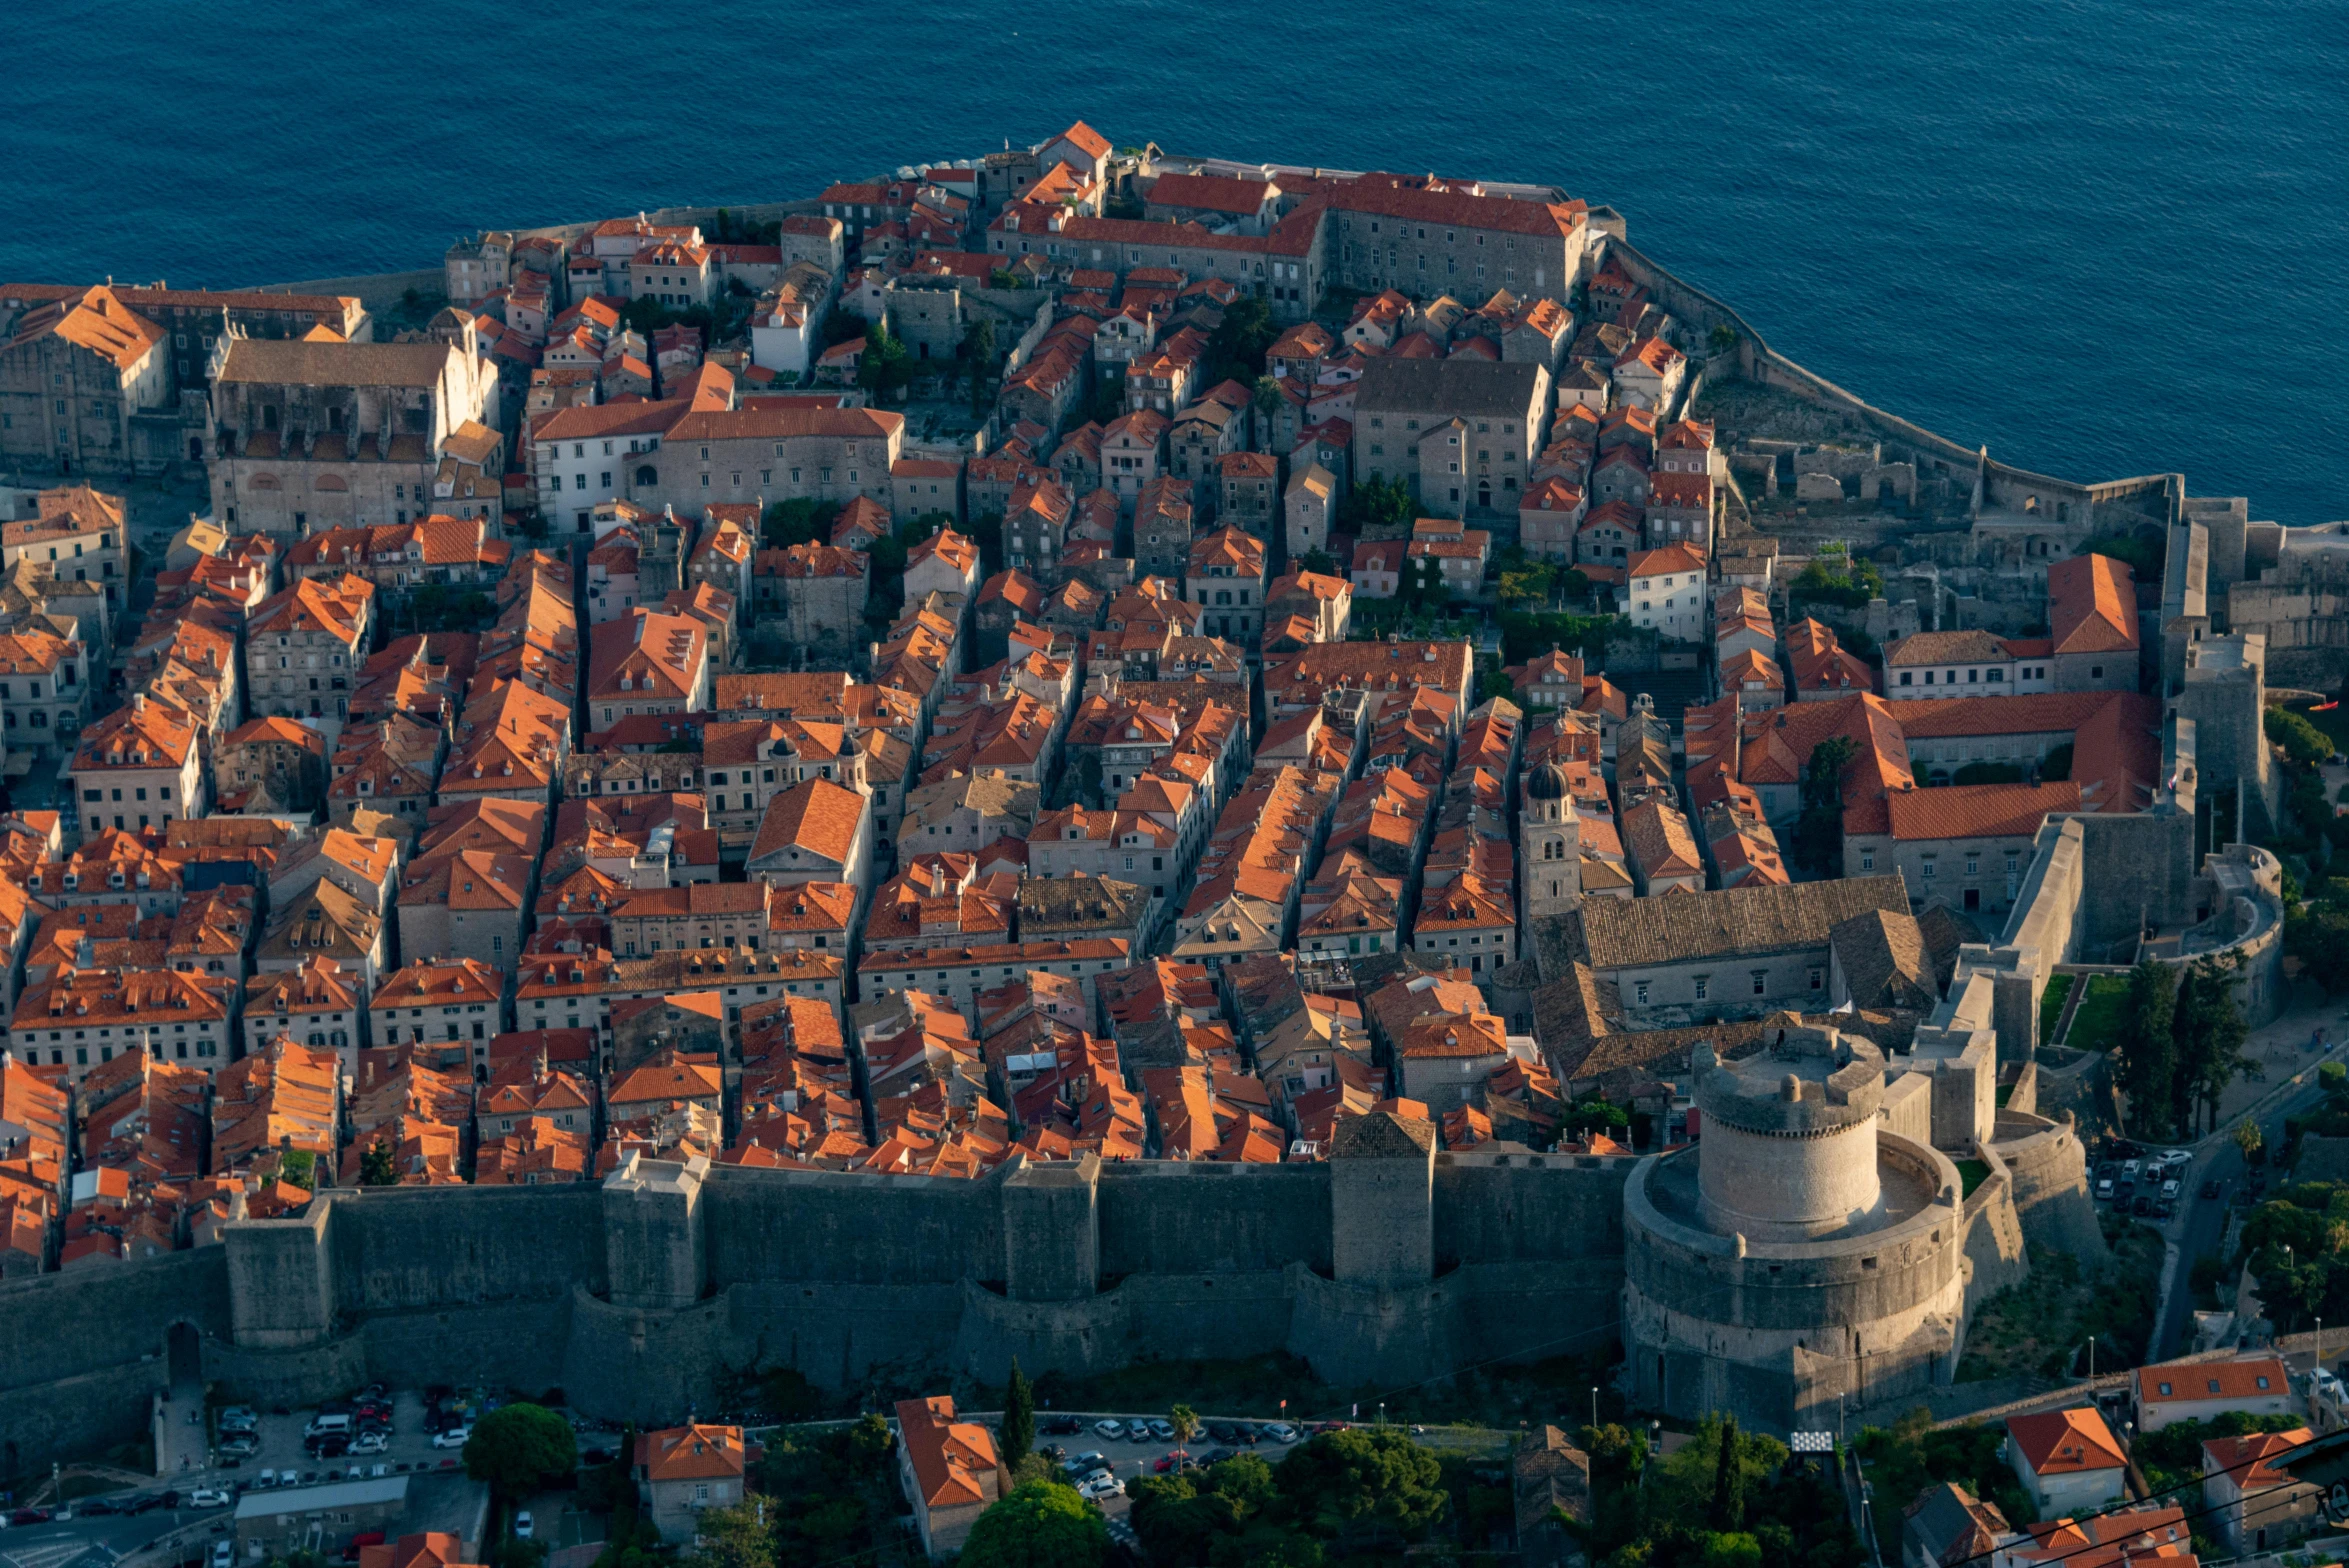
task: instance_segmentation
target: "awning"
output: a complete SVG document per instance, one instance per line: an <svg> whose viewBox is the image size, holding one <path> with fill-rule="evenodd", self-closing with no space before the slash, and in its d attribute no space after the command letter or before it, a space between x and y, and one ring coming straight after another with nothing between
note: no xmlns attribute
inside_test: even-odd
<svg viewBox="0 0 2349 1568"><path fill-rule="evenodd" d="M35 759L32 753L19 751L8 754L4 764L0 764L0 776L12 779L29 775L34 767Z"/></svg>

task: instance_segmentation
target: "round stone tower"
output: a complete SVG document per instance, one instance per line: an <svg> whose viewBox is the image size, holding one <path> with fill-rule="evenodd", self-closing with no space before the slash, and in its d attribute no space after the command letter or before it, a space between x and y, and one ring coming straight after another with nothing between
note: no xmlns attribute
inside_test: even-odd
<svg viewBox="0 0 2349 1568"><path fill-rule="evenodd" d="M1969 1217L1956 1165L1932 1145L1898 1134L1881 1118L1887 1063L1875 1044L1834 1030L1788 1023L1752 1055L1726 1062L1704 1044L1692 1051L1695 1144L1644 1160L1625 1185L1626 1276L1621 1325L1632 1394L1639 1404L1689 1419L1729 1409L1751 1428L1781 1431L1832 1424L1839 1402L1852 1412L1905 1401L1952 1376L1962 1346L1967 1298Z"/></svg>
<svg viewBox="0 0 2349 1568"><path fill-rule="evenodd" d="M1885 1062L1873 1042L1824 1030L1783 1030L1770 1050L1736 1063L1721 1063L1704 1044L1694 1050L1695 1099L1701 1115L1700 1212L1708 1228L1761 1240L1801 1240L1862 1222L1880 1213L1883 1201L1878 1166L1877 1117L1883 1093Z"/></svg>

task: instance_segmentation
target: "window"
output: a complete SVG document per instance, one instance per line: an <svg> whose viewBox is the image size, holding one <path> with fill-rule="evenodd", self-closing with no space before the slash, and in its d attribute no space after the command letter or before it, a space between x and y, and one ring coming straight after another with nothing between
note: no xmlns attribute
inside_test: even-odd
<svg viewBox="0 0 2349 1568"><path fill-rule="evenodd" d="M1709 976L1699 975L1694 980L1695 999L1702 1001L1708 999L1709 985Z"/></svg>
<svg viewBox="0 0 2349 1568"><path fill-rule="evenodd" d="M1815 991L1824 988L1824 968L1814 966L1808 970L1808 980L1809 988Z"/></svg>
<svg viewBox="0 0 2349 1568"><path fill-rule="evenodd" d="M1636 1001L1638 1005L1648 1005L1650 996L1650 983L1645 981L1637 981L1635 985Z"/></svg>
<svg viewBox="0 0 2349 1568"><path fill-rule="evenodd" d="M1926 858L1922 864L1922 877L1930 879L1936 875L1936 862L1930 858Z"/></svg>
<svg viewBox="0 0 2349 1568"><path fill-rule="evenodd" d="M1874 871L1874 856L1872 852L1863 851L1860 858L1861 871L1865 872Z"/></svg>

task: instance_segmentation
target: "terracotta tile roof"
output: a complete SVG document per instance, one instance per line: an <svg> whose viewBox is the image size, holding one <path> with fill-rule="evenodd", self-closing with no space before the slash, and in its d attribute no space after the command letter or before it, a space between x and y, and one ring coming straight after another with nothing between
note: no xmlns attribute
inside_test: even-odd
<svg viewBox="0 0 2349 1568"><path fill-rule="evenodd" d="M2281 1359L2270 1356L2225 1361L2161 1363L2138 1368L2135 1375L2136 1398L2140 1406L2164 1403L2218 1400L2255 1401L2271 1398L2290 1399L2289 1379Z"/></svg>
<svg viewBox="0 0 2349 1568"><path fill-rule="evenodd" d="M1636 580L1641 577L1695 572L1702 573L1706 563L1703 553L1686 544L1673 544L1660 549L1637 552L1631 556L1627 564L1629 577Z"/></svg>
<svg viewBox="0 0 2349 1568"><path fill-rule="evenodd" d="M744 1475L747 1454L741 1427L697 1424L638 1435L632 1460L639 1475L654 1482L732 1478Z"/></svg>
<svg viewBox="0 0 2349 1568"><path fill-rule="evenodd" d="M2226 1474L2236 1489L2246 1492L2293 1485L2300 1478L2272 1463L2314 1440L2315 1434L2305 1426L2282 1431L2203 1440L2206 1474Z"/></svg>
<svg viewBox="0 0 2349 1568"><path fill-rule="evenodd" d="M2006 1422L2009 1436L2035 1475L2044 1476L2124 1469L2128 1463L2101 1416L2092 1409L2070 1409L2011 1417Z"/></svg>
<svg viewBox="0 0 2349 1568"><path fill-rule="evenodd" d="M79 297L62 299L27 310L17 323L11 345L29 344L50 335L93 353L122 371L132 370L165 339L165 330L128 307L108 286L86 289Z"/></svg>
<svg viewBox="0 0 2349 1568"><path fill-rule="evenodd" d="M807 780L772 797L749 855L754 859L795 847L838 864L846 864L867 808L864 796L820 778Z"/></svg>
<svg viewBox="0 0 2349 1568"><path fill-rule="evenodd" d="M2057 655L2111 653L2135 650L2139 644L2133 567L2106 555L2089 554L2051 564L2047 570L2051 640Z"/></svg>
<svg viewBox="0 0 2349 1568"><path fill-rule="evenodd" d="M1886 798L1893 838L1905 841L1998 837L2019 838L2035 834L2049 813L2081 811L2081 786L2074 781L2037 784L2013 783L1950 786L1893 792Z"/></svg>

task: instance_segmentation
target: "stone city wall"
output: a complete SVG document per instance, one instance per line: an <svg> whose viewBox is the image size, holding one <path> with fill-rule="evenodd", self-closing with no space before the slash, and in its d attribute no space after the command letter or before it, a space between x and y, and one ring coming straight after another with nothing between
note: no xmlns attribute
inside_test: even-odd
<svg viewBox="0 0 2349 1568"><path fill-rule="evenodd" d="M1429 1153L1416 1183L1393 1180L1392 1159L1277 1167L1013 1162L972 1181L631 1163L601 1185L329 1191L302 1218L230 1224L220 1244L90 1273L44 1275L0 1285L0 1431L16 1446L5 1467L21 1473L137 1438L146 1429L147 1396L166 1387L173 1326L188 1324L215 1389L271 1406L305 1404L375 1379L406 1385L485 1381L534 1393L557 1387L582 1412L643 1422L677 1420L691 1402L710 1409L727 1372L792 1366L826 1389L1003 1377L1014 1354L1029 1371L1103 1372L1141 1360L1295 1352L1333 1382L1417 1380L1472 1362L1590 1348L1613 1333L1622 1276L1622 1187L1633 1160ZM1416 1272L1389 1256L1374 1279L1349 1277L1333 1244L1341 1226L1391 1222L1400 1221L1428 1239Z"/></svg>

